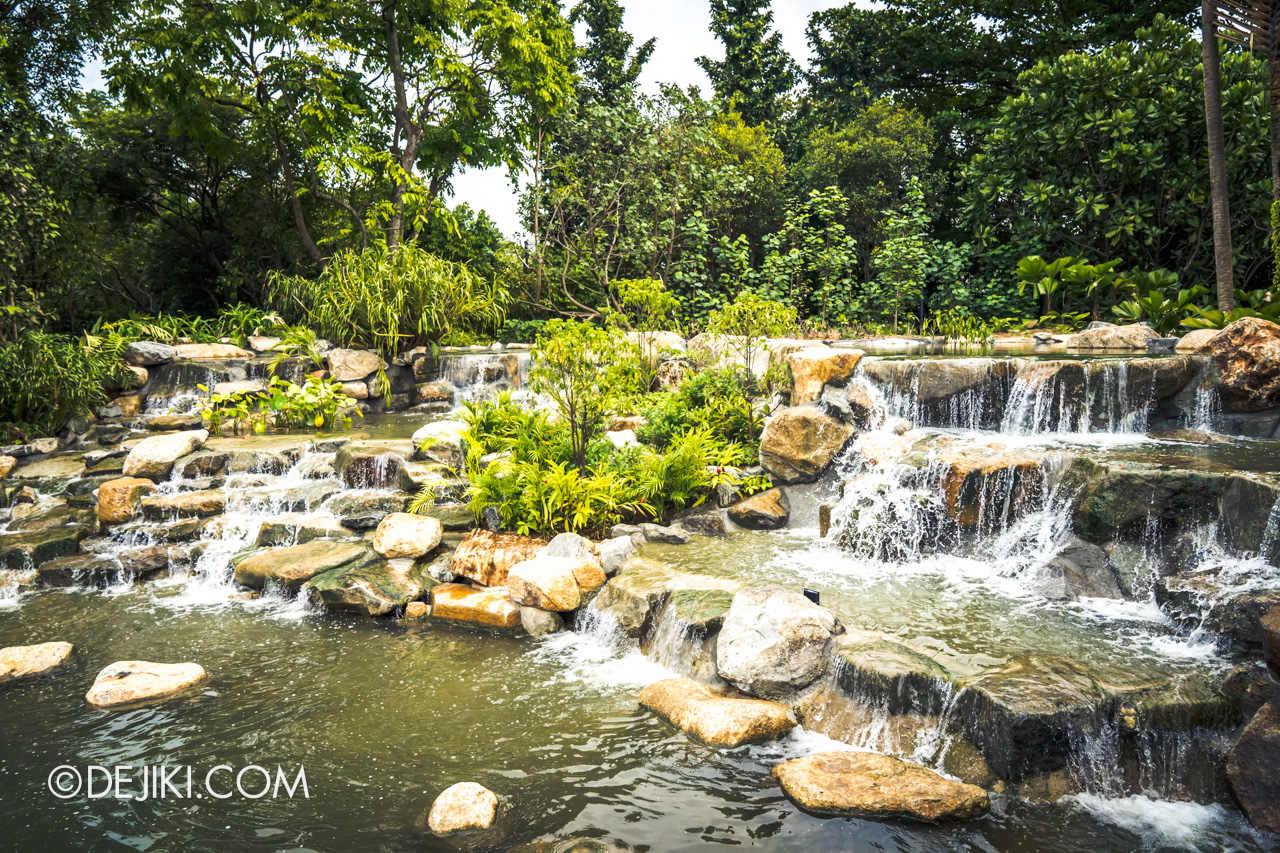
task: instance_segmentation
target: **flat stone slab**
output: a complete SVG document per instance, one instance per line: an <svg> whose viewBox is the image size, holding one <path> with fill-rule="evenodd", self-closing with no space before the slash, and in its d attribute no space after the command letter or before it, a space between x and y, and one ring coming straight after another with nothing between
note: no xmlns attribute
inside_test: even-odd
<svg viewBox="0 0 1280 853"><path fill-rule="evenodd" d="M798 724L795 716L786 705L777 702L724 696L701 683L686 677L660 680L646 687L640 694L639 703L699 740L715 746L736 747L742 744L774 740L786 735Z"/></svg>
<svg viewBox="0 0 1280 853"><path fill-rule="evenodd" d="M824 752L779 764L771 771L787 796L804 810L820 815L837 817L902 818L931 822L981 817L990 810L988 794L980 787L950 780L924 767L881 754L865 752Z"/></svg>
<svg viewBox="0 0 1280 853"><path fill-rule="evenodd" d="M121 661L110 664L100 672L85 698L89 704L98 707L115 707L153 701L169 697L205 680L208 676L203 667L195 663L166 664L143 661Z"/></svg>
<svg viewBox="0 0 1280 853"><path fill-rule="evenodd" d="M367 555L365 547L358 543L318 539L304 544L258 552L241 561L234 567L235 582L254 589L261 589L270 584L278 584L295 591L304 583L320 573L347 565Z"/></svg>
<svg viewBox="0 0 1280 853"><path fill-rule="evenodd" d="M48 642L34 645L9 647L0 649L0 685L22 680L40 677L58 671L71 663L74 647L70 642Z"/></svg>
<svg viewBox="0 0 1280 853"><path fill-rule="evenodd" d="M509 599L505 588L476 589L464 584L442 584L433 588L431 592L431 612L433 617L491 627L513 628L521 625L519 607Z"/></svg>

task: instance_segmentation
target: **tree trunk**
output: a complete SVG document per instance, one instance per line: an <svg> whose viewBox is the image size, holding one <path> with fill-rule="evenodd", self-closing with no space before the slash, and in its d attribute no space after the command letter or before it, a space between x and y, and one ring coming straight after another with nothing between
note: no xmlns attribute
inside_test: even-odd
<svg viewBox="0 0 1280 853"><path fill-rule="evenodd" d="M1218 310L1229 313L1234 307L1234 281L1232 265L1232 248L1221 96L1221 86L1216 22L1217 14L1216 4L1210 0L1202 0L1202 48L1203 52L1205 116L1208 142Z"/></svg>

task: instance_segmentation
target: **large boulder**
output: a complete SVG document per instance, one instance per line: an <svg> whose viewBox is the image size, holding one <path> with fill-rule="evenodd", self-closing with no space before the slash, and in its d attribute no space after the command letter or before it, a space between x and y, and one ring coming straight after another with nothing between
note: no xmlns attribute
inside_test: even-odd
<svg viewBox="0 0 1280 853"><path fill-rule="evenodd" d="M130 521L136 514L144 497L155 491L155 485L150 479L131 477L126 477L109 481L99 486L96 512L100 521L105 524L116 524Z"/></svg>
<svg viewBox="0 0 1280 853"><path fill-rule="evenodd" d="M313 603L335 611L353 611L369 616L385 615L422 596L425 586L430 584L426 565L407 558L385 560L362 560L317 574L310 578L300 591Z"/></svg>
<svg viewBox="0 0 1280 853"><path fill-rule="evenodd" d="M639 638L649 633L670 596L678 590L697 589L736 590L740 584L728 580L678 571L658 561L637 557L628 561L617 575L607 582L593 603L594 610L611 617L622 631L632 638Z"/></svg>
<svg viewBox="0 0 1280 853"><path fill-rule="evenodd" d="M1280 711L1272 704L1265 704L1252 718L1229 753L1227 768L1227 778L1234 796L1253 825L1275 832L1280 832L1280 773L1276 773L1280 765Z"/></svg>
<svg viewBox="0 0 1280 853"><path fill-rule="evenodd" d="M784 491L776 487L745 498L728 508L729 519L741 527L754 530L773 530L786 527L789 517L789 503Z"/></svg>
<svg viewBox="0 0 1280 853"><path fill-rule="evenodd" d="M1043 481L1040 457L1024 452L1007 450L1000 446L944 450L940 455L943 493L948 514L961 525L1000 524L1030 509L1035 509L1042 494Z"/></svg>
<svg viewBox="0 0 1280 853"><path fill-rule="evenodd" d="M373 549L386 558L415 558L427 555L439 545L443 534L443 526L438 519L425 516L405 513L394 513L387 516L381 521L376 529L373 541Z"/></svg>
<svg viewBox="0 0 1280 853"><path fill-rule="evenodd" d="M253 351L229 344L214 343L194 343L190 344L180 344L174 347L176 359L207 360L253 359L256 355Z"/></svg>
<svg viewBox="0 0 1280 853"><path fill-rule="evenodd" d="M1144 324L1135 324L1120 326L1103 322L1093 322L1085 331L1075 335L1069 344L1069 349L1097 349L1146 351L1150 340L1160 339L1160 335L1152 328Z"/></svg>
<svg viewBox="0 0 1280 853"><path fill-rule="evenodd" d="M499 801L493 792L474 782L463 782L452 785L438 796L431 807L427 820L428 827L437 837L447 837L455 834L483 831L492 828L497 821Z"/></svg>
<svg viewBox="0 0 1280 853"><path fill-rule="evenodd" d="M576 533L568 532L556 535L548 542L545 551L545 556L569 558L576 560L592 560L596 558L590 540Z"/></svg>
<svg viewBox="0 0 1280 853"><path fill-rule="evenodd" d="M518 604L550 611L562 612L577 609L583 592L598 589L604 582L604 573L593 559L579 559L543 556L517 564L511 568L507 578L507 585L511 599Z"/></svg>
<svg viewBox="0 0 1280 853"><path fill-rule="evenodd" d="M686 678L672 678L655 682L644 689L639 696L639 703L699 740L712 745L732 748L743 744L777 739L786 735L798 724L796 718L786 705L777 702L724 696L713 691L702 683Z"/></svg>
<svg viewBox="0 0 1280 853"><path fill-rule="evenodd" d="M368 351L337 348L330 351L327 355L327 363L331 380L339 382L348 382L363 379L374 373L380 368L385 368L386 364L377 354Z"/></svg>
<svg viewBox="0 0 1280 853"><path fill-rule="evenodd" d="M825 414L816 407L804 406L782 411L770 420L761 436L760 453L761 464L775 484L809 483L817 480L856 431L853 427Z"/></svg>
<svg viewBox="0 0 1280 853"><path fill-rule="evenodd" d="M38 567L51 560L76 554L79 549L79 543L88 536L88 529L77 524L53 528L0 534L0 568L16 571Z"/></svg>
<svg viewBox="0 0 1280 853"><path fill-rule="evenodd" d="M165 664L142 661L120 661L109 665L101 670L85 698L90 705L99 707L128 706L165 698L181 692L205 680L208 676L203 667L195 663Z"/></svg>
<svg viewBox="0 0 1280 853"><path fill-rule="evenodd" d="M16 681L40 677L58 671L71 663L73 652L73 644L65 642L48 642L34 645L9 647L0 649L0 686Z"/></svg>
<svg viewBox="0 0 1280 853"><path fill-rule="evenodd" d="M173 361L177 356L177 351L173 346L153 341L134 341L128 345L124 354L125 362L131 366L148 367L163 364Z"/></svg>
<svg viewBox="0 0 1280 853"><path fill-rule="evenodd" d="M638 553L634 540L631 536L617 536L599 542L598 551L599 559L603 570L607 576L612 576L618 573L627 562Z"/></svg>
<svg viewBox="0 0 1280 853"><path fill-rule="evenodd" d="M414 451L412 459L434 463L453 471L460 472L464 471L466 460L466 444L462 435L469 429L463 421L445 420L426 424L413 433L412 440Z"/></svg>
<svg viewBox="0 0 1280 853"><path fill-rule="evenodd" d="M1179 352L1199 352L1219 335L1221 330L1209 329L1195 329L1183 335L1175 346L1175 350Z"/></svg>
<svg viewBox="0 0 1280 853"><path fill-rule="evenodd" d="M17 464L17 460L14 456L0 455L0 480L5 479L13 470Z"/></svg>
<svg viewBox="0 0 1280 853"><path fill-rule="evenodd" d="M350 564L367 556L366 548L358 543L318 539L304 544L256 552L234 564L234 578L238 584L260 590L268 585L278 585L294 591L317 574Z"/></svg>
<svg viewBox="0 0 1280 853"><path fill-rule="evenodd" d="M1109 565L1106 552L1098 546L1074 537L1047 563L1035 572L1033 583L1039 593L1052 600L1071 600L1083 597L1119 599L1124 597L1116 577Z"/></svg>
<svg viewBox="0 0 1280 853"><path fill-rule="evenodd" d="M864 353L859 350L837 350L826 347L810 347L786 356L792 379L791 406L798 406L804 403L815 402L820 398L824 385L843 387L853 375Z"/></svg>
<svg viewBox="0 0 1280 853"><path fill-rule="evenodd" d="M1059 487L1059 493L1073 495L1073 530L1087 541L1101 543L1121 533L1141 537L1152 517L1167 522L1168 526L1186 528L1212 521L1230 474L1192 459L1157 462L1111 457L1094 458L1081 455L1070 458Z"/></svg>
<svg viewBox="0 0 1280 853"><path fill-rule="evenodd" d="M490 627L513 628L521 625L520 608L509 599L506 588L478 589L465 584L449 583L435 586L431 591L431 612L433 617Z"/></svg>
<svg viewBox="0 0 1280 853"><path fill-rule="evenodd" d="M1260 411L1280 405L1280 325L1260 318L1244 318L1231 323L1199 351L1212 357L1219 375L1218 390L1225 410L1236 412Z"/></svg>
<svg viewBox="0 0 1280 853"><path fill-rule="evenodd" d="M783 587L771 585L741 589L735 596L719 635L716 660L720 676L747 692L765 698L784 698L814 682L824 673L835 644L834 635L842 633L843 628L832 612Z"/></svg>
<svg viewBox="0 0 1280 853"><path fill-rule="evenodd" d="M126 458L122 473L127 477L143 477L156 481L160 481L168 479L176 461L200 448L210 436L206 430L201 429L145 438L133 447Z"/></svg>
<svg viewBox="0 0 1280 853"><path fill-rule="evenodd" d="M470 579L486 586L495 587L505 585L510 569L517 564L536 557L544 542L534 538L475 529L456 549L451 568L453 574Z"/></svg>
<svg viewBox="0 0 1280 853"><path fill-rule="evenodd" d="M881 754L864 752L825 752L775 765L772 772L787 796L806 811L825 816L885 819L902 818L931 822L977 818L990 810L989 796L981 787L947 779L924 767Z"/></svg>

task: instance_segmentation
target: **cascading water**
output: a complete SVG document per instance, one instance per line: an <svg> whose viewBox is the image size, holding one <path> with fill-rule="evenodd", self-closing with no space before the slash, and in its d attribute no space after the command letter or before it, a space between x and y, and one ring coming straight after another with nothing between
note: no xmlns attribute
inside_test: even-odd
<svg viewBox="0 0 1280 853"><path fill-rule="evenodd" d="M457 389L458 402L491 399L501 390L520 391L528 387L530 355L528 351L518 351L467 353L443 352L439 359L439 373L441 379L450 383Z"/></svg>

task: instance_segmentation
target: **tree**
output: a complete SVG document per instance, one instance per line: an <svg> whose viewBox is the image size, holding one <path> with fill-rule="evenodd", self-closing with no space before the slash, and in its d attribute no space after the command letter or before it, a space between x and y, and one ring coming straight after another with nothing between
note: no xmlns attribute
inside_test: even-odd
<svg viewBox="0 0 1280 853"><path fill-rule="evenodd" d="M924 210L924 194L918 180L913 180L908 188L906 201L900 209L885 211L884 239L873 255L872 264L876 274L875 289L876 300L883 314L890 317L893 333L897 335L900 316L915 311L923 291L925 271L929 258L927 233L929 222Z"/></svg>
<svg viewBox="0 0 1280 853"><path fill-rule="evenodd" d="M1217 11L1216 3L1204 0L1202 8L1202 73L1205 121L1207 133L1210 189L1214 246L1214 261L1218 309L1229 313L1234 306L1234 282L1229 195L1223 124L1221 75L1216 26Z"/></svg>
<svg viewBox="0 0 1280 853"><path fill-rule="evenodd" d="M724 342L738 353L743 365L742 369L734 372L742 393L740 397L748 427L748 440L754 442L758 436L754 403L758 384L754 376L755 362L762 351L767 355L767 342L769 338L784 335L794 330L797 324L797 313L794 307L773 300L762 298L749 290L741 290L733 302L728 302L711 315L707 326L710 334L724 337Z"/></svg>
<svg viewBox="0 0 1280 853"><path fill-rule="evenodd" d="M1029 255L1086 257L1095 262L1118 259L1126 269L1170 269L1184 282L1206 281L1213 275L1213 246L1199 42L1186 26L1160 17L1134 41L1118 44L1094 53L1068 53L1051 63L1041 63L1020 78L1020 93L1004 104L981 148L964 170L964 215L985 248L1010 248L1014 261ZM1222 64L1224 111L1228 115L1227 170L1237 202L1232 231L1237 280L1265 287L1269 263L1267 112L1263 64L1247 55L1228 54Z"/></svg>
<svg viewBox="0 0 1280 853"><path fill-rule="evenodd" d="M581 71L580 93L607 106L616 107L628 104L635 91L639 75L651 57L656 44L656 38L651 38L631 53L634 38L623 28L623 10L617 0L584 0L572 10L569 20L572 25L582 21L587 25L586 42L579 50L577 64Z"/></svg>
<svg viewBox="0 0 1280 853"><path fill-rule="evenodd" d="M601 429L606 407L620 383L618 367L625 349L606 332L592 324L569 320L551 320L545 326L532 351L531 383L534 390L551 398L569 429L573 464L580 471L586 472L586 454L591 441Z"/></svg>
<svg viewBox="0 0 1280 853"><path fill-rule="evenodd" d="M725 46L725 60L716 60L703 56L695 60L708 76L718 98L731 104L749 125L776 126L781 118L783 97L795 87L799 76L797 67L782 45L780 32L770 32L773 16L769 0L711 0L711 30Z"/></svg>

